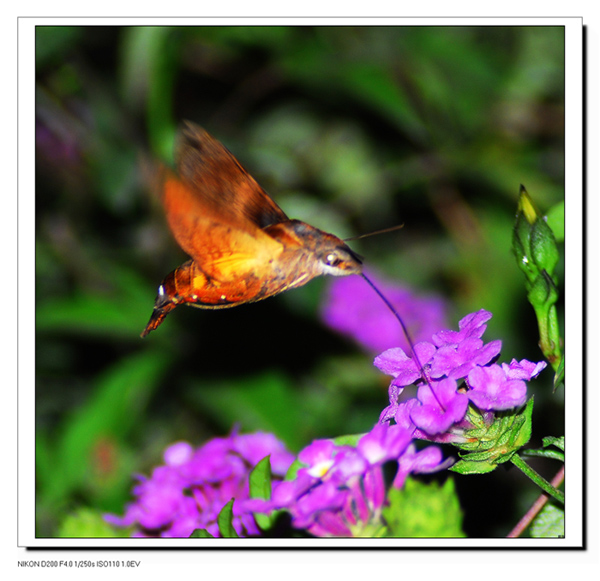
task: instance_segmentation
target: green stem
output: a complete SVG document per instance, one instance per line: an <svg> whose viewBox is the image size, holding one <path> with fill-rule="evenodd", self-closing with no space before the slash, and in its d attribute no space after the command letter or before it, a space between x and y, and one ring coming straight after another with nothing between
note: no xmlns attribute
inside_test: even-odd
<svg viewBox="0 0 600 581"><path fill-rule="evenodd" d="M565 501L565 497L563 492L557 489L542 477L526 463L524 461L518 454L514 454L511 459L511 462L523 472L528 477L548 494L564 505Z"/></svg>

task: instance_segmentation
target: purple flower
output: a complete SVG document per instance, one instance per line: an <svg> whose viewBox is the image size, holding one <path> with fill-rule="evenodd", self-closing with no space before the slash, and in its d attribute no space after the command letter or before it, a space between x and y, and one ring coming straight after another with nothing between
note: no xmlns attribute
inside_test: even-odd
<svg viewBox="0 0 600 581"><path fill-rule="evenodd" d="M486 367L477 367L471 370L468 376L467 383L471 389L467 392L467 396L480 410L504 410L522 406L526 402L527 394L527 387L525 381L521 379L511 379L505 369L497 364Z"/></svg>
<svg viewBox="0 0 600 581"><path fill-rule="evenodd" d="M270 459L271 471L275 474L284 475L289 467L294 458L292 454L286 449L285 445L272 434L266 433L258 432L253 434L237 435L233 436L233 448L252 468L268 455L270 455Z"/></svg>
<svg viewBox="0 0 600 581"><path fill-rule="evenodd" d="M332 278L322 310L323 321L333 329L352 338L368 350L375 353L400 345L408 350L408 344L396 319L382 300L361 277L348 277ZM421 298L414 295L408 289L369 274L368 275L401 315L413 339L418 340L425 338L429 339L435 331L446 324L446 305L440 298Z"/></svg>
<svg viewBox="0 0 600 581"><path fill-rule="evenodd" d="M268 508L288 511L292 518L292 526L305 530L315 536L373 536L385 526L382 517L382 509L386 500L386 489L382 469L385 462L396 461L399 467L394 486L401 487L409 473L428 472L443 468L441 452L427 449L417 453L411 443L411 431L399 425L376 424L373 429L362 437L355 446L337 445L332 440L317 440L299 453L299 460L305 465L299 469L295 480L276 483Z"/></svg>
<svg viewBox="0 0 600 581"><path fill-rule="evenodd" d="M448 344L440 347L432 358L431 369L431 376L437 378L445 376L457 379L466 377L471 369L477 366L485 365L500 353L501 347L501 340L493 341L486 345L478 338L469 337L460 343L454 345Z"/></svg>
<svg viewBox="0 0 600 581"><path fill-rule="evenodd" d="M411 473L432 473L443 469L452 464L453 460L449 459L442 462L442 453L439 447L433 446L429 446L419 452L412 443L408 448L403 456L399 460L399 467L393 483L393 487L400 488L403 486L407 476Z"/></svg>
<svg viewBox="0 0 600 581"><path fill-rule="evenodd" d="M207 529L213 536L219 536L217 517L224 506L234 497L233 525L239 536L258 535L259 530L251 513L251 504L245 504L249 496L249 474L256 464L270 454L272 474L276 482L282 479L295 457L271 434L260 433L241 435L235 432L225 438L216 438L195 450L187 442L178 442L167 448L164 454L165 465L155 468L150 478L139 476L139 483L132 489L135 500L127 506L124 516L106 515L106 520L116 526L135 527L134 536L153 537L188 537L197 528Z"/></svg>
<svg viewBox="0 0 600 581"><path fill-rule="evenodd" d="M388 407L383 410L379 421L382 423L388 422L393 419L396 425L398 425L414 433L416 427L411 418L412 409L417 406L421 405L419 401L415 398L411 398L402 403L392 402Z"/></svg>
<svg viewBox="0 0 600 581"><path fill-rule="evenodd" d="M404 387L413 383L422 376L422 372L417 362L413 357L409 357L401 348L397 347L387 350L375 358L374 365L383 372L394 377L392 384L397 387ZM426 342L422 342L415 345L415 352L419 362L424 368L429 364L432 357L436 352L436 348L433 344Z"/></svg>
<svg viewBox="0 0 600 581"><path fill-rule="evenodd" d="M409 430L403 429L399 426L395 427L387 427L381 424L376 424L373 429L362 437L357 444L357 449L368 462L372 464L381 464L390 460L399 458L403 452L411 442L411 434Z"/></svg>
<svg viewBox="0 0 600 581"><path fill-rule="evenodd" d="M451 441L455 438L459 438L469 401L483 411L498 411L521 407L526 401L526 382L539 374L546 366L545 362L534 363L524 360L499 365L492 362L499 356L502 341L496 340L486 344L481 339L491 315L488 311L481 310L463 318L459 323L459 331L443 330L433 335L431 342L422 342L414 346L417 357L407 355L401 348L389 349L375 358L374 365L393 378L389 388L389 404L381 413L380 422L387 423L393 421L407 429L412 429L412 436L437 441ZM409 383L418 383L417 398L399 403L399 395ZM466 380L459 390L457 380Z"/></svg>
<svg viewBox="0 0 600 581"><path fill-rule="evenodd" d="M502 367L509 379L520 379L528 381L537 376L547 365L545 362L534 363L524 359L519 362L513 359L510 364L502 363Z"/></svg>
<svg viewBox="0 0 600 581"><path fill-rule="evenodd" d="M158 530L168 525L176 512L179 518L189 516L191 508L186 502L183 492L182 481L177 471L168 466L162 466L154 469L152 477L148 479L142 476L137 476L140 482L133 490L134 495L139 497L140 502L129 506L123 518L114 517L106 518L113 524L120 526L129 526L137 524L143 529L150 530Z"/></svg>
<svg viewBox="0 0 600 581"><path fill-rule="evenodd" d="M333 441L329 440L316 440L300 452L297 459L308 466L307 473L314 477L319 478L326 474L334 463L333 455L336 451L336 447Z"/></svg>
<svg viewBox="0 0 600 581"><path fill-rule="evenodd" d="M468 407L468 400L467 396L457 391L457 385L455 380L447 378L428 385L420 386L417 393L417 400L422 404L413 408L410 416L415 425L427 433L433 435L447 431L449 427L463 419Z"/></svg>
<svg viewBox="0 0 600 581"><path fill-rule="evenodd" d="M439 347L450 344L458 344L469 338L480 338L483 334L488 326L483 324L492 318L492 314L482 309L480 311L468 315L459 321L459 331L449 330L443 330L433 335L432 339L435 345Z"/></svg>
<svg viewBox="0 0 600 581"><path fill-rule="evenodd" d="M173 444L166 449L163 455L166 464L170 466L176 466L183 465L190 461L193 455L193 448L188 442L180 442Z"/></svg>

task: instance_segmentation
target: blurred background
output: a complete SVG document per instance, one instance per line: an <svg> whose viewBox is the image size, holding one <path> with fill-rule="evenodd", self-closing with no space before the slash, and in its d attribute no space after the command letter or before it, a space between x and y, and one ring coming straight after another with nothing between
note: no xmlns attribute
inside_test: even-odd
<svg viewBox="0 0 600 581"><path fill-rule="evenodd" d="M69 519L80 509L122 514L136 473L149 473L168 444L181 439L198 446L212 436L227 434L233 427L274 432L295 453L313 439L368 431L386 405L389 379L372 367L373 353L324 325L321 312L330 280L321 279L261 303L215 312L179 307L145 340L139 336L151 313L157 288L165 275L188 259L171 237L163 213L145 183L140 161L153 158L171 164L174 134L182 120L195 121L221 140L288 214L344 238L400 224L403 229L351 243L372 273L410 288L415 295L443 299L452 329L465 314L484 308L495 314L483 339L503 339L502 359L541 360L536 323L510 245L520 183L524 184L542 213L564 199L564 32L556 27L88 27L37 27L36 36L36 424L37 536L73 534ZM522 476L500 469L490 475L456 478L468 536L505 535L538 493ZM552 395L552 374L549 369L529 385L536 398L533 446L544 436L563 434L562 390ZM504 503L486 504L486 522L481 521L481 502L500 494Z"/></svg>

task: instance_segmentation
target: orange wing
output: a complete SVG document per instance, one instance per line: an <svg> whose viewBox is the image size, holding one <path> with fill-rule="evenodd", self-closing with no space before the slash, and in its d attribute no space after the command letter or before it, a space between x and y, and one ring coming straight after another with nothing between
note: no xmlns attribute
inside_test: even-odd
<svg viewBox="0 0 600 581"><path fill-rule="evenodd" d="M228 217L227 221L234 222L243 228L249 222L262 229L273 224L288 220L286 215L222 144L197 125L187 122L178 137L175 156L179 175L200 198L203 206L210 206L219 216Z"/></svg>
<svg viewBox="0 0 600 581"><path fill-rule="evenodd" d="M176 159L179 177L165 170L163 189L163 202L169 226L181 248L192 257L197 264L209 277L221 282L233 280L277 258L283 250L283 244L262 230L268 226L288 220L287 216L246 171L242 167L228 150L201 128L188 122L179 135L176 148Z"/></svg>
<svg viewBox="0 0 600 581"><path fill-rule="evenodd" d="M203 205L201 197L186 184L171 174L165 179L163 201L169 225L178 243L185 252L190 255L207 276L219 282L224 282L236 279L259 266L277 258L283 250L283 245L249 221L241 225L231 220L227 213L218 216L210 204Z"/></svg>

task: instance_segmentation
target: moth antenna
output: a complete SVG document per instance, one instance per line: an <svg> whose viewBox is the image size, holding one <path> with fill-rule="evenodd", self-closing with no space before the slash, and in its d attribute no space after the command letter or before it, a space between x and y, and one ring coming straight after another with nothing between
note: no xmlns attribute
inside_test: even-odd
<svg viewBox="0 0 600 581"><path fill-rule="evenodd" d="M345 238L344 241L351 241L360 239L376 235L381 234L392 232L400 229L404 227L404 224L400 224L395 226L365 234L359 235L353 237Z"/></svg>
<svg viewBox="0 0 600 581"><path fill-rule="evenodd" d="M418 366L422 378L427 384L440 407L445 411L445 408L438 398L429 379L426 374L417 354L414 347L414 344L402 318L392 304L387 298L365 274L361 273L360 275L371 287L383 301L399 322L409 345L415 361Z"/></svg>

